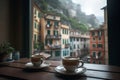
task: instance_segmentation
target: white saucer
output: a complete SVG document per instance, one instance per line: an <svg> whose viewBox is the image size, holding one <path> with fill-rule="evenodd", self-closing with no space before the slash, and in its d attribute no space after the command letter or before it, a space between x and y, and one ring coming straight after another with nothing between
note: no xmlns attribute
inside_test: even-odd
<svg viewBox="0 0 120 80"><path fill-rule="evenodd" d="M71 75L84 74L82 73L86 72L86 68L84 67L78 68L73 72L67 72L65 68L61 65L59 66L58 66L55 68L56 72L64 75Z"/></svg>
<svg viewBox="0 0 120 80"><path fill-rule="evenodd" d="M34 65L30 62L29 62L25 64L25 68L34 69L40 69L45 68L50 66L50 63L43 62L39 67L32 66Z"/></svg>

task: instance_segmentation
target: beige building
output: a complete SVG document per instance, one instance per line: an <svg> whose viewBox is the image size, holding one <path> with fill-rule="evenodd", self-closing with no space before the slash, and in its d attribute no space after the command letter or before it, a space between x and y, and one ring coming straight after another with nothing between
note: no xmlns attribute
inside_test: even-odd
<svg viewBox="0 0 120 80"><path fill-rule="evenodd" d="M70 39L69 34L69 26L66 24L61 24L61 49L62 47L61 52L61 57L70 56L70 42L69 37Z"/></svg>
<svg viewBox="0 0 120 80"><path fill-rule="evenodd" d="M55 14L46 14L45 13L44 18L41 19L41 40L44 44L45 53L46 52L50 54L51 54L51 59L56 59L60 58L61 54L61 33L60 20L60 16L59 16Z"/></svg>

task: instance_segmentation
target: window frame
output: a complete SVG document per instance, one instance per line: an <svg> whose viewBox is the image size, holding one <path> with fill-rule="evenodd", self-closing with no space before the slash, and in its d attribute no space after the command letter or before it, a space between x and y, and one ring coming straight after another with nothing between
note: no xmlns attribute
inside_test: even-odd
<svg viewBox="0 0 120 80"><path fill-rule="evenodd" d="M108 11L107 9L108 13L108 28L109 26L108 31L108 44L109 48L108 50L109 54L108 58L109 56L109 63L112 65L118 65L120 66L120 64L118 64L118 61L116 61L120 58L117 56L120 56L120 54L118 54L119 50L119 48L118 44L120 40L120 39L115 39L115 36L113 35L118 35L119 31L118 26L120 25L115 23L117 22L120 23L116 20L119 20L118 15L119 17L119 13L118 11L119 7L116 7L120 5L115 3L119 3L118 2L114 0L115 1L111 0L112 1L108 0L107 3ZM23 37L24 37L23 44L25 44L23 48L25 48L27 50L28 48L28 52L26 51L24 51L28 53L28 54L27 55L32 53L32 43L30 43L32 39L32 33L29 32L32 32L32 16L31 18L32 14L31 15L32 11L32 0L27 1L29 0L25 1L23 1L23 3L24 9L28 9L23 11L28 13L23 13L24 17L23 18L27 21L22 21L25 23L22 23L26 25L24 25L25 30L24 28L23 32L25 32ZM116 25L116 28L114 29L113 30L113 25ZM29 41L24 39L28 38L30 39ZM25 26L29 26L29 28L27 27L26 29ZM26 23L25 22L29 23L29 24L25 24ZM26 17L27 14L29 17ZM112 18L111 20L111 16L113 16ZM112 53L116 53L116 55L114 54ZM116 14L118 16L115 16ZM110 43L113 42L115 43ZM115 15L113 15L114 13Z"/></svg>

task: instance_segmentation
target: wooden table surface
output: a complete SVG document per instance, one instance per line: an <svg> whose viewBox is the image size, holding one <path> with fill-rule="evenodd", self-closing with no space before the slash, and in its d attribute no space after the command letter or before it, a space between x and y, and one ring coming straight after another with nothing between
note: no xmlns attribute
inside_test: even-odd
<svg viewBox="0 0 120 80"><path fill-rule="evenodd" d="M51 63L50 67L40 70L34 71L25 71L25 64L28 62L30 62L30 59L24 58L22 59L21 59L17 61L11 62L9 65L5 66L0 66L0 77L1 77L0 79L0 80L120 80L120 67L115 66L103 65L95 64L91 64L85 63L84 66L85 68L86 66L87 70L84 74L80 75L72 76L63 76L56 74L56 71L54 70L56 66L61 65L61 61L49 61L47 62ZM1 78L3 78L5 79L1 79Z"/></svg>

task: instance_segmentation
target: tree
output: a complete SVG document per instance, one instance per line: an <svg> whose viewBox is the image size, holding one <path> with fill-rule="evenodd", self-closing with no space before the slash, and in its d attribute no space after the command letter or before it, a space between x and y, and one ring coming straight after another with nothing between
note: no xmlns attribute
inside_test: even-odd
<svg viewBox="0 0 120 80"><path fill-rule="evenodd" d="M40 50L44 50L44 43L40 42L34 42L34 49Z"/></svg>

